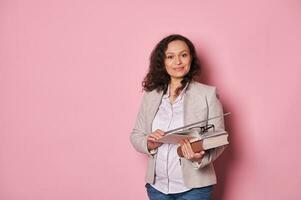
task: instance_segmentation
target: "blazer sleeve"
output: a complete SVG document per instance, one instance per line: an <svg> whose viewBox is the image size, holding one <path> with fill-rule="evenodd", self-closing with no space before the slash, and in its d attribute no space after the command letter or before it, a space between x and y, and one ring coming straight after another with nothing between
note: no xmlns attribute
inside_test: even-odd
<svg viewBox="0 0 301 200"><path fill-rule="evenodd" d="M144 93L141 105L140 106L134 127L130 135L130 139L131 143L136 150L136 151L152 156L157 152L157 149L149 151L147 147L147 137L148 133L146 131L146 118L145 120L146 112L146 93Z"/></svg>
<svg viewBox="0 0 301 200"><path fill-rule="evenodd" d="M214 88L207 97L208 111L208 118L218 116L223 114L223 108L221 103L217 95L216 87L214 87ZM196 162L193 163L196 168L201 168L211 163L215 160L221 155L224 150L226 145L224 146L223 146L208 150L200 163ZM215 130L225 130L224 122L224 118L220 117L209 121L210 124L214 124Z"/></svg>

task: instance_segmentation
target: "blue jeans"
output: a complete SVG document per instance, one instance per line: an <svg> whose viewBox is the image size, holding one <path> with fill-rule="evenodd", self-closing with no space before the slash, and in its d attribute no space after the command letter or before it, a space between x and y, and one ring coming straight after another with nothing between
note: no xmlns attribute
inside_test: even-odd
<svg viewBox="0 0 301 200"><path fill-rule="evenodd" d="M165 194L159 191L154 188L148 183L145 185L149 199L150 200L210 200L211 198L212 193L213 189L213 185L199 188L194 188L188 191L180 193L174 194Z"/></svg>

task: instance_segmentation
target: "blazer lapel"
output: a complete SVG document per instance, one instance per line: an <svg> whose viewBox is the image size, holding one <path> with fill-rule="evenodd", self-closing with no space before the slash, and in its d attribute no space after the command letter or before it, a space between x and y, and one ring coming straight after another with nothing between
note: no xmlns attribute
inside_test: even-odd
<svg viewBox="0 0 301 200"><path fill-rule="evenodd" d="M184 118L184 126L189 124L197 122L199 120L195 114L196 112L196 103L197 99L196 99L193 91L194 89L194 85L192 81L187 89L185 94L183 106ZM196 129L192 131L191 135L194 136L199 137L199 134L198 129Z"/></svg>
<svg viewBox="0 0 301 200"><path fill-rule="evenodd" d="M193 103L193 93L191 91L193 86L194 85L190 83L190 84L186 91L184 98L183 106L184 118L184 125L190 124L194 122L193 115L192 115L194 112L194 107L188 105L192 105Z"/></svg>
<svg viewBox="0 0 301 200"><path fill-rule="evenodd" d="M158 92L156 91L152 91L150 94L150 103L151 101L150 105L149 110L148 108L149 112L148 118L150 121L151 122L146 125L148 125L147 129L149 134L150 132L151 134L152 124L152 123L159 108L163 94L163 91Z"/></svg>

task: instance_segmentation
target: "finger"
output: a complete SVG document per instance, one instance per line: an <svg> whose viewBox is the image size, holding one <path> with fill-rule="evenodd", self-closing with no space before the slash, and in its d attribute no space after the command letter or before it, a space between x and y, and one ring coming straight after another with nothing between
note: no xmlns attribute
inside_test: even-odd
<svg viewBox="0 0 301 200"><path fill-rule="evenodd" d="M152 135L148 138L148 141L150 141L156 144L156 145L159 144L160 144L161 146L162 142L156 140L158 139Z"/></svg>
<svg viewBox="0 0 301 200"><path fill-rule="evenodd" d="M157 140L158 139L160 138L154 133L151 133L150 136L151 137Z"/></svg>
<svg viewBox="0 0 301 200"><path fill-rule="evenodd" d="M183 152L184 157L187 158L188 158L187 155L187 153L184 141L183 142L183 143L181 147Z"/></svg>
<svg viewBox="0 0 301 200"><path fill-rule="evenodd" d="M196 158L198 159L202 159L204 157L205 153L203 150L202 152L198 153L196 154L198 154Z"/></svg>
<svg viewBox="0 0 301 200"><path fill-rule="evenodd" d="M196 152L194 152L191 145L189 141L187 141L186 144L188 150L192 155Z"/></svg>
<svg viewBox="0 0 301 200"><path fill-rule="evenodd" d="M185 151L186 155L187 160L188 159L191 159L191 154L188 149L187 146L187 145L188 144L184 143L183 147Z"/></svg>
<svg viewBox="0 0 301 200"><path fill-rule="evenodd" d="M163 136L165 134L162 130L158 129L154 132L156 132Z"/></svg>
<svg viewBox="0 0 301 200"><path fill-rule="evenodd" d="M195 155L194 159L196 159L198 161L202 160L205 154L205 152L203 151L199 153L195 153Z"/></svg>
<svg viewBox="0 0 301 200"><path fill-rule="evenodd" d="M151 137L147 137L147 141L151 141L155 142L157 140L155 138Z"/></svg>
<svg viewBox="0 0 301 200"><path fill-rule="evenodd" d="M191 148L191 146L189 142L190 141L185 140L185 141L184 145L189 159L193 158L194 154L194 153Z"/></svg>
<svg viewBox="0 0 301 200"><path fill-rule="evenodd" d="M165 135L165 132L161 130L159 130L159 129L155 131L156 134L161 136L161 137Z"/></svg>
<svg viewBox="0 0 301 200"><path fill-rule="evenodd" d="M184 157L187 158L187 154L185 149L184 146L181 146L181 149Z"/></svg>
<svg viewBox="0 0 301 200"><path fill-rule="evenodd" d="M181 139L181 141L184 146L186 142L184 138L182 141Z"/></svg>
<svg viewBox="0 0 301 200"><path fill-rule="evenodd" d="M202 155L201 153L195 153L194 156L194 158L199 159L203 156Z"/></svg>
<svg viewBox="0 0 301 200"><path fill-rule="evenodd" d="M148 134L148 139L154 141L158 140L157 139L155 135L151 134L149 136Z"/></svg>
<svg viewBox="0 0 301 200"><path fill-rule="evenodd" d="M158 139L164 137L158 132L153 133L155 134L155 135Z"/></svg>

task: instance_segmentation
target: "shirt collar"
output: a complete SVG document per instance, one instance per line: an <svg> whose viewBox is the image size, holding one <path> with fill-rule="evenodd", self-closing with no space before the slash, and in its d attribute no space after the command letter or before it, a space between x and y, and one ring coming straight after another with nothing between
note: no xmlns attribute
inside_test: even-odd
<svg viewBox="0 0 301 200"><path fill-rule="evenodd" d="M185 92L187 88L189 83L188 84L187 82L185 86L176 99L175 102L182 99L184 95L184 91ZM162 98L167 99L165 98L169 98L170 94L169 90L170 92L170 84L168 84L167 92L164 94Z"/></svg>

